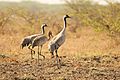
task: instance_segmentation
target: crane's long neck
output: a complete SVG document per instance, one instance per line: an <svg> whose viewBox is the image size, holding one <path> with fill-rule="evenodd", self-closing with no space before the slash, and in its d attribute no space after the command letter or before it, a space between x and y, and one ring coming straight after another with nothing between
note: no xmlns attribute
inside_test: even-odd
<svg viewBox="0 0 120 80"><path fill-rule="evenodd" d="M66 18L63 18L64 24L64 26L61 32L62 33L64 34L67 26Z"/></svg>
<svg viewBox="0 0 120 80"><path fill-rule="evenodd" d="M42 29L42 34L45 34L45 31L43 26Z"/></svg>

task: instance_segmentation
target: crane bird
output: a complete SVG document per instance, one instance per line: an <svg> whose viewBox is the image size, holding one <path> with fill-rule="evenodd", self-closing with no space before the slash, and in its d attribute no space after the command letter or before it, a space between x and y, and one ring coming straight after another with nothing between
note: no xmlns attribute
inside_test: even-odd
<svg viewBox="0 0 120 80"><path fill-rule="evenodd" d="M38 63L39 61L39 55L41 55L45 60L45 56L41 54L42 48L44 44L48 41L49 41L51 37L53 37L52 33L53 32L49 31L48 35L48 39L44 34L42 35L40 35L35 38L32 42L32 46L31 44L32 48L32 49L37 46L38 47ZM41 48L39 49L40 46Z"/></svg>
<svg viewBox="0 0 120 80"><path fill-rule="evenodd" d="M46 24L42 24L41 28L42 30L41 34L36 34L28 36L23 39L21 43L21 47L22 49L27 46L30 51L31 49L31 59L33 59L33 53L32 53L33 51L35 55L35 51L30 48L33 40L38 36L43 35L45 33L44 28L44 27L48 27L47 26Z"/></svg>
<svg viewBox="0 0 120 80"><path fill-rule="evenodd" d="M48 44L48 48L52 56L51 58L54 58L54 50L56 54L56 61L57 61L58 69L60 66L59 64L60 64L60 61L58 57L58 54L57 51L59 47L65 42L65 31L66 31L67 22L66 21L67 18L72 18L67 15L64 15L63 20L64 21L64 26L63 29L61 30L62 31L52 38L51 41L49 42L49 44ZM59 64L58 64L59 63Z"/></svg>

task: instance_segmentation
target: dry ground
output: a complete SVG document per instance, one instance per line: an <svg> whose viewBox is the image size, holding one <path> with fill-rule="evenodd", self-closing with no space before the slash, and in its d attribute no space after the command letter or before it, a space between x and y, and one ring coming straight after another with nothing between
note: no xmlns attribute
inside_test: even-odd
<svg viewBox="0 0 120 80"><path fill-rule="evenodd" d="M57 69L55 59L50 59L50 54L48 53L47 46L47 42L44 46L43 53L46 57L46 59L44 60L40 60L40 62L38 66L36 59L37 59L37 53L34 57L36 58L32 60L30 58L30 51L26 48L22 50L21 50L19 45L21 40L23 37L24 36L19 34L9 35L0 35L1 36L0 49L0 80L45 80L43 79L52 80L120 80L120 54L119 56L120 48L119 50L120 46L119 43L117 43L105 33L94 32L93 29L92 29L88 27L83 27L85 28L81 28L81 30L75 37L74 34L68 37L64 45L60 48L58 52L61 57L61 63L62 65L60 69ZM67 34L71 35L68 33L67 33Z"/></svg>
<svg viewBox="0 0 120 80"><path fill-rule="evenodd" d="M6 58L0 59L3 61L0 64L0 80L120 80L120 55L103 55L103 56L85 57L81 57L80 59L70 58L67 57L61 58L61 65L62 65L60 69L57 68L56 65L55 59L47 59L40 61L39 66L37 63L36 59L32 60L27 60L23 61L23 60L20 61L16 60L12 60L8 58Z"/></svg>

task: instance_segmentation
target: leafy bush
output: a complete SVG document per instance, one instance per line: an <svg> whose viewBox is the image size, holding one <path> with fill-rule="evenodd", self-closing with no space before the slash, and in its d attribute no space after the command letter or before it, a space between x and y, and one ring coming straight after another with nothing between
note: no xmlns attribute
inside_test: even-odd
<svg viewBox="0 0 120 80"><path fill-rule="evenodd" d="M95 30L99 31L103 31L103 30L107 31L111 34L112 33L113 35L113 33L117 34L115 33L120 33L120 25L119 27L120 23L120 3L116 3L110 2L108 0L108 5L106 5L92 4L94 3L90 0L69 0L71 1L66 1L68 5L68 7L72 10L70 10L73 15L74 13L74 16L76 16L81 24L81 25L86 26L90 26L95 28Z"/></svg>

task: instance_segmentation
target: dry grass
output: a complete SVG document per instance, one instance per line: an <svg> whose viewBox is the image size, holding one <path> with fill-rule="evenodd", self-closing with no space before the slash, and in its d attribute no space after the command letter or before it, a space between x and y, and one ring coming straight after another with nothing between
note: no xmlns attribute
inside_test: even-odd
<svg viewBox="0 0 120 80"><path fill-rule="evenodd" d="M72 17L71 21L69 18L68 23L68 24L65 43L59 48L58 53L60 57L61 61L61 67L59 70L57 67L55 58L53 59L50 58L51 54L48 51L48 41L43 47L42 54L46 56L46 60L41 60L39 64L37 62L37 54L34 55L35 59L31 60L30 52L27 48L27 47L23 49L20 49L20 44L23 38L34 33L40 33L40 24L45 23L49 26L46 30L47 33L49 30L53 31L53 35L56 35L62 28L63 23L62 20L63 15L66 14L68 9L64 10L63 9L61 10L56 9L58 6L57 7L55 6L54 8L57 10L49 10L38 13L38 15L36 14L35 13L33 17L30 18L33 18L33 22L35 21L34 17L39 16L40 22L39 20L32 25L28 22L30 21L26 21L21 17L16 14L12 16L2 29L0 26L0 76L0 80L120 80L120 50L120 37L110 37L107 32L97 32L91 27L83 27L81 23L82 23L82 21L78 19L75 18L72 13L70 13ZM27 9L26 6L24 11L24 8L21 14L22 14L29 18L31 14L30 13L25 11ZM86 19L82 18L80 18L84 21ZM35 48L36 54L37 52L37 48ZM61 4L61 8L63 8ZM48 9L52 9L52 6L51 8ZM5 13L7 13L6 10ZM13 10L14 12L14 7ZM55 12L54 14L52 13ZM83 17L81 14L80 15Z"/></svg>
<svg viewBox="0 0 120 80"><path fill-rule="evenodd" d="M1 35L0 50L1 55L0 58L0 63L1 61L0 68L0 79L5 80L3 79L20 80L37 80L41 79L64 80L66 79L71 80L77 80L77 79L81 80L85 80L89 79L93 80L100 79L102 80L107 79L114 79L118 80L120 79L119 76L120 75L118 69L119 71L119 55L115 55L118 54L119 54L119 49L120 45L118 45L116 46L113 40L104 33L95 32L92 28L88 27L85 27L81 28L80 32L75 34L67 33L68 35L65 44L60 48L58 52L60 56L67 56L67 57L62 59L62 66L60 70L56 68L56 63L54 59L51 60L50 58L50 54L45 52L48 52L47 46L47 42L44 46L43 53L46 57L46 60L40 62L39 67L36 62L37 56L37 53L35 57L36 59L32 60L30 58L30 51L26 48L22 50L20 48L20 44L21 40L24 36L23 34L19 33L20 34L8 35L10 34ZM113 70L113 72L110 71ZM107 69L107 73L106 71Z"/></svg>
<svg viewBox="0 0 120 80"><path fill-rule="evenodd" d="M119 54L120 50L119 51L120 46L118 43L116 46L116 43L112 38L107 35L107 33L96 32L90 27L81 27L79 32L75 33L70 33L69 28L68 26L67 31L67 35L66 42L62 45L58 51L58 54L64 57L61 57L61 61L62 65L61 69L57 69L55 59L50 59L51 54L49 54L47 47L48 42L45 44L43 49L42 54L46 56L45 60L40 61L39 65L37 65L37 53L34 57L36 58L32 61L30 57L30 52L27 48L21 49L20 48L20 44L23 37L30 34L26 32L24 32L25 30L21 33L22 29L16 30L19 32L13 34L9 34L9 32L3 35L0 35L1 36L0 47L0 79L2 80L6 79L15 80L44 80L42 79L58 80L99 80L97 79L103 80L107 79L108 80L114 80L112 79L119 80L120 78L120 73L119 75L120 67L120 62L120 58ZM51 30L50 28L46 31ZM54 31L54 35L56 34ZM36 47L35 50L37 51Z"/></svg>
<svg viewBox="0 0 120 80"><path fill-rule="evenodd" d="M119 54L119 49L120 45L115 45L114 39L113 41L109 36L108 37L106 33L95 32L91 27L83 27L80 32L75 34L75 33L73 34L68 32L67 34L67 38L66 41L59 50L59 55L72 56L77 57L77 58L81 56L92 56L96 55L111 54ZM23 37L24 39L24 35L23 35L19 33L20 34L8 35L10 34L1 35L0 49L0 53L14 56L15 55L19 55L17 56L23 55L23 57L27 55L29 55L30 51L26 48L22 50L20 48L20 44ZM49 55L48 53L44 53L44 52L48 52L47 46L47 42L44 46L43 53L45 55ZM79 38L78 36L79 34Z"/></svg>

